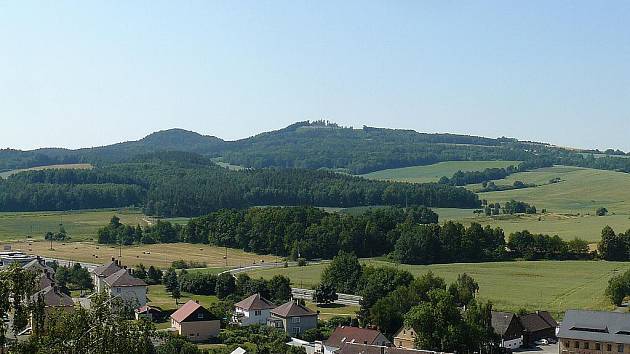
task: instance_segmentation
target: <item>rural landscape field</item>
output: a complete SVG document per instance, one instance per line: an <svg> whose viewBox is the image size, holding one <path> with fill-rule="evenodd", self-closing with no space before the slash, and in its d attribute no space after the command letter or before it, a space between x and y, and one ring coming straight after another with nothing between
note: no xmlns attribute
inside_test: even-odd
<svg viewBox="0 0 630 354"><path fill-rule="evenodd" d="M20 0L0 2L0 297L0 354L630 354L630 90L630 2L447 1L304 1L85 2Z"/></svg>

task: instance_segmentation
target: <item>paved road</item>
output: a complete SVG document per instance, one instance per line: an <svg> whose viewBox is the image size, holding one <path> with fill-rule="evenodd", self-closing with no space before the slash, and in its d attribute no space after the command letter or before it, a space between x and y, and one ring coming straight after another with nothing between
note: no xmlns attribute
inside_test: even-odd
<svg viewBox="0 0 630 354"><path fill-rule="evenodd" d="M534 348L524 348L513 351L516 353L537 354L558 354L559 347L558 346L558 342L554 344L544 345L538 346Z"/></svg>

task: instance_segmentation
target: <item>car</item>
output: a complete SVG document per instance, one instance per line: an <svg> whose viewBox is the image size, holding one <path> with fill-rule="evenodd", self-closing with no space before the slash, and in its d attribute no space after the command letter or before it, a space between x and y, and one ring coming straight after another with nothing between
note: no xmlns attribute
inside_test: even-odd
<svg viewBox="0 0 630 354"><path fill-rule="evenodd" d="M539 345L548 345L549 343L547 339L541 339L539 340L534 342L534 344Z"/></svg>
<svg viewBox="0 0 630 354"><path fill-rule="evenodd" d="M555 344L557 343L557 339L553 338L547 338L548 343L551 344Z"/></svg>

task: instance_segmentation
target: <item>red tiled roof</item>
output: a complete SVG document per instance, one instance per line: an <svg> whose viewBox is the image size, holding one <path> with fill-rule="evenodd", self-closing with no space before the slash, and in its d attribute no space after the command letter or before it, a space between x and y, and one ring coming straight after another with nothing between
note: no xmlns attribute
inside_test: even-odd
<svg viewBox="0 0 630 354"><path fill-rule="evenodd" d="M377 344L381 345L385 343L374 343L381 333L376 330L354 327L345 327L338 327L332 332L330 336L324 343L329 346L341 347L343 343L347 342L351 342L363 344Z"/></svg>
<svg viewBox="0 0 630 354"><path fill-rule="evenodd" d="M272 314L285 318L289 317L308 316L315 316L318 314L304 306L298 304L293 301L290 301L271 310Z"/></svg>
<svg viewBox="0 0 630 354"><path fill-rule="evenodd" d="M199 305L196 301L190 300L172 314L171 315L170 317L177 322L182 322L185 320L198 309L202 307L203 306Z"/></svg>
<svg viewBox="0 0 630 354"><path fill-rule="evenodd" d="M338 352L338 354L439 354L436 352L421 350L411 349L392 347L369 345L354 343L345 342L342 346Z"/></svg>
<svg viewBox="0 0 630 354"><path fill-rule="evenodd" d="M258 294L254 294L243 300L235 304L235 307L241 308L248 311L253 310L259 310L272 309L277 307L268 300L264 298Z"/></svg>

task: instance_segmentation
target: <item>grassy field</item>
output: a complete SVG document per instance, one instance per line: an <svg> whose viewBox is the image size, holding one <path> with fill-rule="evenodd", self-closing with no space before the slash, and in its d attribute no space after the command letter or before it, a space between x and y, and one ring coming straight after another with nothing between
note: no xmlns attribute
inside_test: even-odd
<svg viewBox="0 0 630 354"><path fill-rule="evenodd" d="M224 267L231 268L263 262L273 262L278 261L277 257L258 255L234 249L227 249L227 266L225 258L226 248L200 244L175 243L170 244L136 245L122 247L122 255L121 260L124 265L132 266L141 263L147 266L153 265L163 268L169 267L174 260L183 260L201 262L206 262L207 266L211 268ZM14 249L18 249L30 253L60 259L93 263L106 263L112 257L118 257L120 248L116 246L100 245L89 242L75 242L69 243L53 242L53 250L50 250L50 243L45 241L31 242L22 241L10 243Z"/></svg>
<svg viewBox="0 0 630 354"><path fill-rule="evenodd" d="M610 309L611 305L606 300L603 295L608 280L612 275L630 269L630 263L594 261L553 261L523 262L506 262L471 264L456 264L421 266L405 265L397 266L410 271L415 277L430 270L450 282L454 281L458 274L466 272L476 279L480 287L480 297L485 300L490 300L498 310L516 311L521 307L529 310L546 309L557 315L570 308L591 309ZM249 272L251 276L269 278L276 274L289 276L295 286L310 287L317 285L324 264L302 267L279 268ZM363 260L377 265L392 264L380 261Z"/></svg>
<svg viewBox="0 0 630 354"><path fill-rule="evenodd" d="M61 164L57 165L53 165L41 166L23 169L18 169L4 172L0 173L0 178L6 178L12 175L20 172L34 170L57 169L91 169L93 165L89 164Z"/></svg>
<svg viewBox="0 0 630 354"><path fill-rule="evenodd" d="M534 232L560 236L567 240L577 237L593 242L599 241L603 227L609 225L619 232L630 230L630 174L574 167L557 166L512 175L503 180L494 181L497 185L510 184L517 180L527 183L536 183L538 187L497 192L479 193L480 198L493 202L504 203L512 199L519 200L536 205L539 212L544 208L549 212L543 215L520 215L516 216L504 215L496 217L474 216L471 210L455 209L434 209L440 216L440 221L453 220L467 224L473 222L501 227L508 233L526 229ZM594 215L597 208L604 206L611 212L608 216L598 217ZM561 182L552 184L547 183L554 178L560 178ZM479 185L471 185L466 188L477 189Z"/></svg>
<svg viewBox="0 0 630 354"><path fill-rule="evenodd" d="M332 304L323 306L319 306L313 302L307 301L306 306L310 309L315 312L319 311L319 320L328 320L333 317L338 316L345 316L356 317L356 313L359 309L359 306L350 305Z"/></svg>
<svg viewBox="0 0 630 354"><path fill-rule="evenodd" d="M148 288L147 299L149 305L160 307L161 309L166 311L171 310L175 310L179 307L175 303L175 299L171 297L170 293L168 293L163 285L150 285ZM190 300L196 300L203 306L207 308L210 305L218 301L217 297L213 295L195 295L184 292L181 292L181 297L178 301L180 306Z"/></svg>
<svg viewBox="0 0 630 354"><path fill-rule="evenodd" d="M372 179L391 180L419 183L436 182L443 176L450 177L459 170L464 171L481 171L487 168L503 168L512 165L518 165L521 161L449 161L430 165L381 170L366 174L361 176Z"/></svg>
<svg viewBox="0 0 630 354"><path fill-rule="evenodd" d="M47 231L59 231L59 223L62 223L68 234L72 237L72 241L78 241L95 239L98 228L105 226L110 220L112 216L116 215L120 218L122 223L134 225L138 224L143 225L147 225L147 219L139 210L131 209L100 209L98 210L90 210L59 212L52 211L40 212L6 212L0 213L0 241L11 240L25 240L29 235L36 239L43 239L44 235Z"/></svg>

